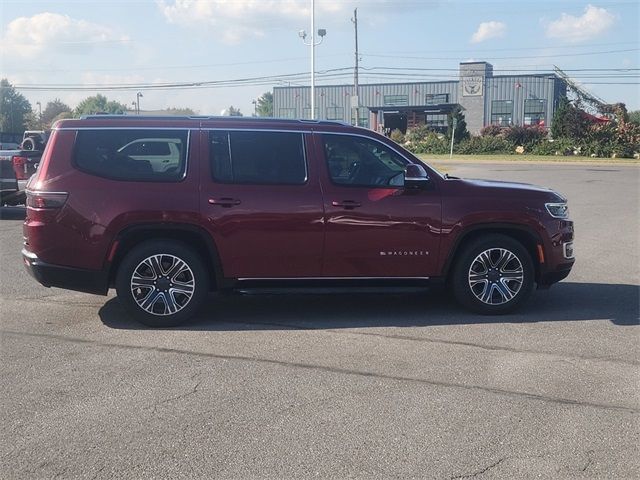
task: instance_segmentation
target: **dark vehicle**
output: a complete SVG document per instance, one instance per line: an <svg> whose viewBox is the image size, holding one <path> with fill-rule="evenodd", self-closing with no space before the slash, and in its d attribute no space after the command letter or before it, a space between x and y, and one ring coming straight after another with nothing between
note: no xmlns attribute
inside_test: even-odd
<svg viewBox="0 0 640 480"><path fill-rule="evenodd" d="M154 326L176 325L193 316L211 291L257 286L338 286L388 283L413 285L429 281L446 281L461 304L480 314L501 314L513 311L525 301L535 286L546 287L568 276L573 264L573 223L568 218L566 199L549 189L525 184L461 179L442 175L387 138L369 130L332 122L223 117L93 117L57 122L46 148L40 168L28 184L23 256L27 270L42 284L104 295L112 286L127 309L141 322Z"/></svg>
<svg viewBox="0 0 640 480"><path fill-rule="evenodd" d="M38 150L42 151L44 148L48 139L49 133L41 130L34 130L32 131L25 131L23 135L23 139L21 145L21 149L26 150Z"/></svg>
<svg viewBox="0 0 640 480"><path fill-rule="evenodd" d="M25 197L24 192L28 179L35 173L43 152L36 151L10 150L0 151L0 163L2 166L2 185L1 202L11 204L24 203Z"/></svg>

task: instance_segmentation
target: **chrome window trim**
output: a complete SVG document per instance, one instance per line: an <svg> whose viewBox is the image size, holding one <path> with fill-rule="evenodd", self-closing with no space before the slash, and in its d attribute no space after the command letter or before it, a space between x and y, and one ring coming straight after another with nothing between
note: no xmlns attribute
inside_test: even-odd
<svg viewBox="0 0 640 480"><path fill-rule="evenodd" d="M68 131L91 130L178 130L182 131L187 130L200 130L199 126L179 127L144 127L136 126L128 127L118 125L120 126L98 127L57 127L52 129L52 131Z"/></svg>
<svg viewBox="0 0 640 480"><path fill-rule="evenodd" d="M260 132L265 132L288 133L292 133L311 134L314 132L311 130L306 130L291 128L293 129L280 129L258 128L235 128L213 127L203 127L199 130L206 131L237 131Z"/></svg>

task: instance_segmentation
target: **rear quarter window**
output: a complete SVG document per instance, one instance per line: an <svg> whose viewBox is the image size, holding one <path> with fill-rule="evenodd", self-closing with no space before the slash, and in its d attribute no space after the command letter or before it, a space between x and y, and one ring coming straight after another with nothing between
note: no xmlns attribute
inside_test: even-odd
<svg viewBox="0 0 640 480"><path fill-rule="evenodd" d="M185 178L188 137L188 130L92 129L77 131L74 154L74 165L83 172L105 178L127 181L175 182Z"/></svg>

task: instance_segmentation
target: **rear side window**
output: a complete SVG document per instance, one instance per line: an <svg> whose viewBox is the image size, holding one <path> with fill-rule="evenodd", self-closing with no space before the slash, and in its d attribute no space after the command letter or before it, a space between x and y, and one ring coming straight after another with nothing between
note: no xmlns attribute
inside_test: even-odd
<svg viewBox="0 0 640 480"><path fill-rule="evenodd" d="M188 138L188 130L149 130L127 129L97 129L95 130L81 130L77 132L74 156L74 161L77 168L87 173L106 178L129 181L154 181L173 182L181 180L185 175Z"/></svg>
<svg viewBox="0 0 640 480"><path fill-rule="evenodd" d="M304 148L303 134L291 132L241 131L210 131L209 136L211 169L214 180L221 183L301 185L307 181L307 172Z"/></svg>

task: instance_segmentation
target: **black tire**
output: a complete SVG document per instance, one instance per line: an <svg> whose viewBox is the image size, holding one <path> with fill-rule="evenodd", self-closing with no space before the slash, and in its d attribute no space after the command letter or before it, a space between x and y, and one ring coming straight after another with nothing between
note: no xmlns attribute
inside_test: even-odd
<svg viewBox="0 0 640 480"><path fill-rule="evenodd" d="M497 234L488 234L473 241L464 247L456 262L452 273L451 284L454 296L459 303L474 312L485 315L498 315L512 312L521 306L530 296L534 287L535 270L530 254L521 243L508 236Z"/></svg>
<svg viewBox="0 0 640 480"><path fill-rule="evenodd" d="M148 326L161 328L180 325L195 315L206 299L209 289L209 278L202 258L193 250L181 242L165 240L154 240L140 244L127 254L118 267L116 279L116 290L119 299L133 318Z"/></svg>

